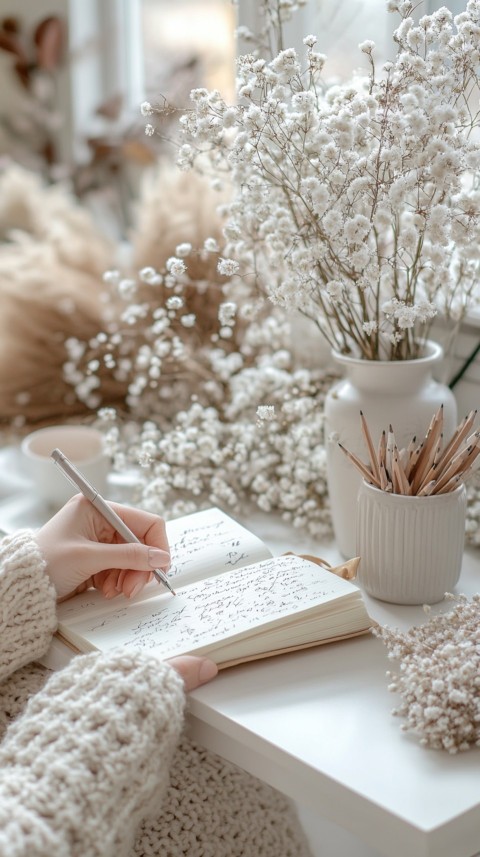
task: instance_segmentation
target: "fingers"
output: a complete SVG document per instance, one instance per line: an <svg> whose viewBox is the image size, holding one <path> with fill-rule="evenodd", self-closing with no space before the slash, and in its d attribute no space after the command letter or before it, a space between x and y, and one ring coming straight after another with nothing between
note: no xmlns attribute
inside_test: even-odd
<svg viewBox="0 0 480 857"><path fill-rule="evenodd" d="M90 565L93 573L104 571L108 569L146 571L159 568L165 571L170 567L170 555L168 551L138 543L104 544L92 542L88 545Z"/></svg>
<svg viewBox="0 0 480 857"><path fill-rule="evenodd" d="M140 542L127 545L110 524L86 498L79 494L71 498L35 535L38 546L46 561L46 570L55 587L59 598L84 591L92 585L110 599L121 592L128 597L134 597L151 578L152 568L167 570L171 564L164 521L158 515L114 503L110 504Z"/></svg>
<svg viewBox="0 0 480 857"><path fill-rule="evenodd" d="M173 658L167 661L180 675L184 681L185 689L187 692L213 679L218 674L218 667L213 661L207 658L191 656L182 656Z"/></svg>
<svg viewBox="0 0 480 857"><path fill-rule="evenodd" d="M110 569L96 574L88 581L88 585L92 586L103 594L108 600L116 597L122 595L128 598L133 598L141 592L147 583L153 579L153 572L141 572L129 569L129 570ZM76 592L83 591L79 586Z"/></svg>
<svg viewBox="0 0 480 857"><path fill-rule="evenodd" d="M137 537L147 543L110 543L96 544L91 552L91 563L95 566L95 587L101 591L106 598L112 598L121 593L128 598L135 597L153 577L152 570L158 568L167 571L170 566L170 558L164 520L157 516L143 511L112 503L112 507ZM101 573L100 580L97 572Z"/></svg>
<svg viewBox="0 0 480 857"><path fill-rule="evenodd" d="M105 542L110 541L115 532L113 528L93 505L80 493L72 497L50 521L48 526L55 524L58 535L79 535L95 541ZM147 543L151 546L167 551L169 550L168 541L164 520L160 516L135 508L109 501L109 505L140 541Z"/></svg>
<svg viewBox="0 0 480 857"><path fill-rule="evenodd" d="M129 598L133 598L139 594L143 589L145 585L153 579L153 572L144 573L130 570L125 573L121 584L117 583L117 590L120 590L125 597Z"/></svg>
<svg viewBox="0 0 480 857"><path fill-rule="evenodd" d="M168 540L164 521L161 517L143 510L125 506L113 502L109 504L125 523L139 539L153 547L157 547L166 551L169 550Z"/></svg>

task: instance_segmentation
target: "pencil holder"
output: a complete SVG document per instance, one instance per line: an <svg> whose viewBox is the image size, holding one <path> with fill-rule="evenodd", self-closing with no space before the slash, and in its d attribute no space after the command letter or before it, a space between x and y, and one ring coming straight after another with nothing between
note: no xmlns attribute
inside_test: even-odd
<svg viewBox="0 0 480 857"><path fill-rule="evenodd" d="M430 496L410 496L387 493L362 481L357 501L356 551L360 559L357 577L360 584L368 594L386 602L398 604L432 604L442 600L446 592L452 591L460 575L465 538L466 492L464 485L449 493Z"/></svg>

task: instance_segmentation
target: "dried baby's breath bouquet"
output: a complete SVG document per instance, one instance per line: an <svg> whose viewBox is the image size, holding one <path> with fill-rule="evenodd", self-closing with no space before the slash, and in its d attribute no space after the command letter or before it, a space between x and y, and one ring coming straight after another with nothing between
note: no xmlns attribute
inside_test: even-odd
<svg viewBox="0 0 480 857"><path fill-rule="evenodd" d="M140 270L138 277L122 276L119 271L108 271L104 277L108 298L104 329L87 342L72 337L67 341L68 359L64 366L64 378L79 400L98 414L98 426L103 429L117 471L136 468L135 502L166 517L174 517L215 503L237 512L255 506L265 511L275 510L296 527L302 527L318 538L330 534L331 522L327 497L325 450L323 440L323 398L333 379L328 371L299 369L289 349L289 325L274 312L265 317L255 305L245 303L241 309L215 292L209 337L199 336L196 317L189 304L199 305L203 281L192 281L187 272L188 260L197 254L219 256L215 240L208 238L200 252L187 245L179 245L162 272L149 267ZM124 406L113 408L108 406L111 387L124 388ZM226 277L227 268L220 257L217 262Z"/></svg>
<svg viewBox="0 0 480 857"><path fill-rule="evenodd" d="M478 296L480 230L479 151L475 136L479 123L480 0L469 0L465 12L455 17L445 7L414 22L412 2L389 0L387 8L400 14L401 22L394 35L397 51L394 59L377 68L374 42L364 41L360 46L369 71L342 87L325 84L326 57L316 50L317 38L311 34L304 39L305 60L292 48L283 48L282 22L298 4L281 0L265 0L260 4L266 23L258 44L244 29L241 37L252 40L252 52L238 58L237 103L227 104L218 91L192 90L192 107L180 115L181 141L178 158L179 168L210 172L217 186L225 180L233 187L233 198L225 210L225 256L236 259L243 287L247 281L275 304L307 315L334 349L370 360L417 358L437 311L457 323ZM171 106L144 104L142 110L149 120L146 131L153 135L155 116L171 115Z"/></svg>

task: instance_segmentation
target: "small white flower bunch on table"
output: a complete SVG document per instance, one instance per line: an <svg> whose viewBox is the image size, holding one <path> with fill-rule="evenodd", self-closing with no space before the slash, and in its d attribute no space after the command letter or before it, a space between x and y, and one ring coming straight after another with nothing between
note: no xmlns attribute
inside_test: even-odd
<svg viewBox="0 0 480 857"><path fill-rule="evenodd" d="M445 750L452 754L480 745L480 594L469 598L463 594L455 596L446 594L453 605L446 613L432 614L430 608L424 608L431 618L423 625L412 627L406 632L387 627L378 628L374 632L386 646L389 658L398 664L397 672L387 672L390 681L389 689L400 695L400 703L393 713L402 718L402 729L413 735L426 747Z"/></svg>

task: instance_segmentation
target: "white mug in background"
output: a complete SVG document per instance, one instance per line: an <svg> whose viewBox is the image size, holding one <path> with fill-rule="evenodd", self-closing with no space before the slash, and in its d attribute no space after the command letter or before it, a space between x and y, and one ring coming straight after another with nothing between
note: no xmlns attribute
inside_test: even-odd
<svg viewBox="0 0 480 857"><path fill-rule="evenodd" d="M33 481L39 499L45 502L52 508L59 509L76 491L75 487L69 483L58 469L51 457L53 449L58 448L79 468L88 481L92 483L101 494L105 494L107 487L107 479L110 468L110 462L105 450L103 433L91 426L57 425L43 428L28 434L21 443L22 464L25 475Z"/></svg>

